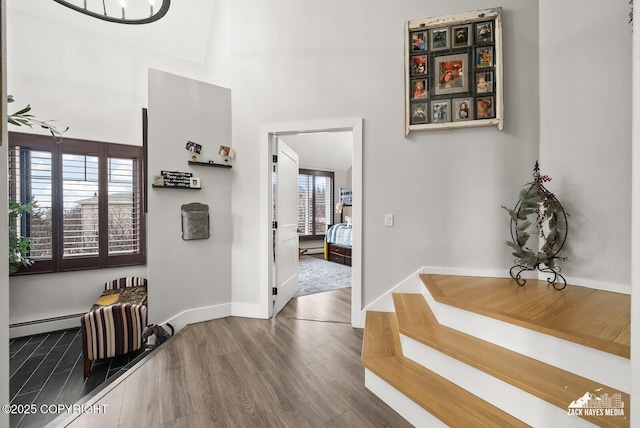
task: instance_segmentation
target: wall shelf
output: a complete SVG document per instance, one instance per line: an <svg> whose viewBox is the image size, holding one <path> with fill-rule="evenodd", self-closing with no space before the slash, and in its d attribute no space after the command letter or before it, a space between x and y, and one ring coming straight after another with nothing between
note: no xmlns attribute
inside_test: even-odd
<svg viewBox="0 0 640 428"><path fill-rule="evenodd" d="M188 164L191 165L204 166L213 167L224 168L228 169L232 168L232 165L228 165L209 162L189 161L188 161Z"/></svg>
<svg viewBox="0 0 640 428"><path fill-rule="evenodd" d="M192 187L172 186L164 186L152 184L152 187L155 188L175 189L186 190L201 190L201 188Z"/></svg>

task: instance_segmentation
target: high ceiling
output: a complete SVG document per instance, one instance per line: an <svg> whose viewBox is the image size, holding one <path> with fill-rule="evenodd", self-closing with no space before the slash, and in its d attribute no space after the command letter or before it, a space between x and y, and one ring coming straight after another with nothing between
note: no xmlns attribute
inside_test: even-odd
<svg viewBox="0 0 640 428"><path fill-rule="evenodd" d="M72 10L51 0L7 0L7 9L27 13L59 24L131 45L147 49L159 53L169 55L198 63L203 63L206 55L213 18L215 0L173 0L167 15L155 23L139 25L129 25L106 22ZM149 0L127 0L128 3L144 2L148 5Z"/></svg>
<svg viewBox="0 0 640 428"><path fill-rule="evenodd" d="M281 136L280 138L296 152L299 156L299 164L302 167L340 171L347 171L352 165L352 156L353 142L351 132L330 132L328 133L316 133L292 135Z"/></svg>

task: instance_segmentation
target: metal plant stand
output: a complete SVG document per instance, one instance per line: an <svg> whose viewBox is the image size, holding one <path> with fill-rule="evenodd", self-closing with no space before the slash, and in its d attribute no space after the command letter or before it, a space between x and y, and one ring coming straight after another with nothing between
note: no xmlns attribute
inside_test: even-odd
<svg viewBox="0 0 640 428"><path fill-rule="evenodd" d="M546 281L557 290L563 290L567 285L566 280L561 273L560 267L555 264L555 259L566 260L558 255L566 242L568 230L567 215L562 206L555 196L544 187L544 182L552 180L547 176L540 175L538 162L536 162L533 175L534 179L529 188L521 194L521 198L512 210L507 209L511 216L511 231L512 243L507 243L516 250L513 254L517 257L509 272L511 276L519 286L525 286L526 280L520 275L525 271L539 271L549 275ZM535 214L535 224L540 238L544 240L544 244L540 250L535 252L529 248L525 247L528 236L525 230L529 224L533 225L527 214L531 215ZM523 206L523 195L531 195L527 208ZM535 209L531 207L531 200L535 200L538 205Z"/></svg>

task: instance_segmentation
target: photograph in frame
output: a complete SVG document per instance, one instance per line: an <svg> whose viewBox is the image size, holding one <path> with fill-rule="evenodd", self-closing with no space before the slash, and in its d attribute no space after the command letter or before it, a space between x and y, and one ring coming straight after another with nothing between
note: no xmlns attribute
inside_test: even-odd
<svg viewBox="0 0 640 428"><path fill-rule="evenodd" d="M421 102L417 103L412 103L410 112L411 116L410 120L411 124L421 124L428 123L428 108L426 102Z"/></svg>
<svg viewBox="0 0 640 428"><path fill-rule="evenodd" d="M491 43L494 41L493 34L493 21L489 21L487 22L481 22L475 24L475 43L478 44Z"/></svg>
<svg viewBox="0 0 640 428"><path fill-rule="evenodd" d="M195 177L190 177L190 187L193 188L201 188L200 179Z"/></svg>
<svg viewBox="0 0 640 428"><path fill-rule="evenodd" d="M480 94L481 93L492 93L494 90L494 71L481 71L476 73L476 93Z"/></svg>
<svg viewBox="0 0 640 428"><path fill-rule="evenodd" d="M434 91L435 95L468 92L468 84L466 76L468 63L468 54L457 54L455 55L448 55L435 57L434 65L435 69L436 79L434 87Z"/></svg>
<svg viewBox="0 0 640 428"><path fill-rule="evenodd" d="M426 31L417 32L411 33L411 38L412 52L422 52L426 51L427 35Z"/></svg>
<svg viewBox="0 0 640 428"><path fill-rule="evenodd" d="M453 99L452 116L452 121L458 121L473 120L474 117L473 112L473 100L470 96L465 98L461 98Z"/></svg>
<svg viewBox="0 0 640 428"><path fill-rule="evenodd" d="M430 33L431 35L431 50L434 51L449 49L450 45L449 44L449 27L442 28L432 29Z"/></svg>
<svg viewBox="0 0 640 428"><path fill-rule="evenodd" d="M422 79L418 79L411 82L411 99L423 99L428 97L428 83L426 78Z"/></svg>
<svg viewBox="0 0 640 428"><path fill-rule="evenodd" d="M185 148L187 150L195 153L200 154L202 149L202 145L189 141L187 141Z"/></svg>
<svg viewBox="0 0 640 428"><path fill-rule="evenodd" d="M494 98L491 96L486 97L478 97L476 100L476 118L481 119L494 118L495 116Z"/></svg>
<svg viewBox="0 0 640 428"><path fill-rule="evenodd" d="M433 123L450 122L451 121L450 108L450 100L437 100L431 102L431 115Z"/></svg>
<svg viewBox="0 0 640 428"><path fill-rule="evenodd" d="M492 68L494 64L494 55L493 46L488 46L484 47L476 47L475 58L476 69Z"/></svg>
<svg viewBox="0 0 640 428"><path fill-rule="evenodd" d="M457 26L452 26L452 46L453 48L470 46L472 41L473 34L471 31L471 25L461 25Z"/></svg>
<svg viewBox="0 0 640 428"><path fill-rule="evenodd" d="M411 61L411 76L417 76L426 75L428 71L427 66L427 55L415 55L417 56L412 56Z"/></svg>

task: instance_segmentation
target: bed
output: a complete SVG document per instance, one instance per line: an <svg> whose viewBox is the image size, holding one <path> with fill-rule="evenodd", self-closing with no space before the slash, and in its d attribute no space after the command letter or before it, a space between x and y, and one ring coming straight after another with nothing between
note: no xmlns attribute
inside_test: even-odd
<svg viewBox="0 0 640 428"><path fill-rule="evenodd" d="M346 223L340 223L330 227L325 236L325 259L338 263L351 266L352 252L352 226Z"/></svg>

